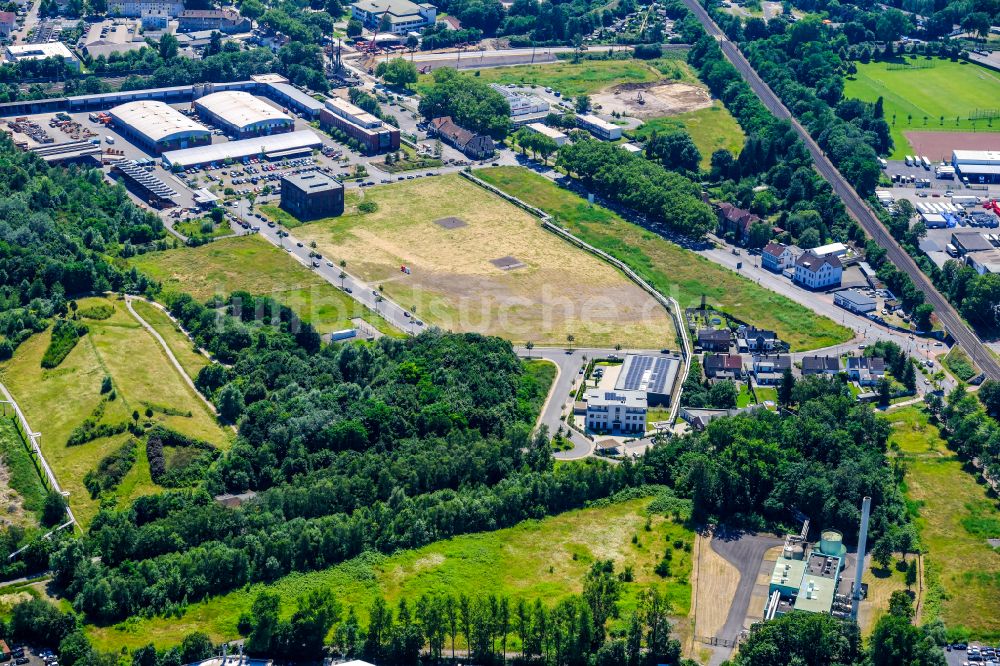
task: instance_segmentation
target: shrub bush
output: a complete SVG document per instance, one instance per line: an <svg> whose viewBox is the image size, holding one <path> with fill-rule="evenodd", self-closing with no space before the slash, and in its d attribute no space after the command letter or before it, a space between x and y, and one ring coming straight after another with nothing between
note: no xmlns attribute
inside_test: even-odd
<svg viewBox="0 0 1000 666"><path fill-rule="evenodd" d="M90 493L92 498L96 498L103 490L112 490L118 486L123 478L131 469L136 461L137 455L137 440L129 439L123 445L100 461L95 469L88 472L84 478L84 484Z"/></svg>
<svg viewBox="0 0 1000 666"><path fill-rule="evenodd" d="M87 326L64 319L58 319L53 327L51 341L41 361L41 367L47 369L55 368L61 363L75 346L80 337L88 332Z"/></svg>

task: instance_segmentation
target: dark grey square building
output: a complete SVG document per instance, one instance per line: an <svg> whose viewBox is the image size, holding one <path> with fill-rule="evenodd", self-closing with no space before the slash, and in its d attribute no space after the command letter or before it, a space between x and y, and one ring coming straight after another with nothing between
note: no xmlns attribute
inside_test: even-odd
<svg viewBox="0 0 1000 666"><path fill-rule="evenodd" d="M343 215L344 209L344 187L342 183L324 174L316 171L287 176L281 178L281 207L299 219L304 220Z"/></svg>

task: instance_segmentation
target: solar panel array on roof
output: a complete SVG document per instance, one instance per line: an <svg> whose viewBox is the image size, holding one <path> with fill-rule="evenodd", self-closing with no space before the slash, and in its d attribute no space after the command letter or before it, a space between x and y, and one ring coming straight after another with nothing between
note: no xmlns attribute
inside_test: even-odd
<svg viewBox="0 0 1000 666"><path fill-rule="evenodd" d="M670 394L676 376L678 363L676 359L643 355L630 355L626 356L616 387L619 390L634 390L657 394Z"/></svg>

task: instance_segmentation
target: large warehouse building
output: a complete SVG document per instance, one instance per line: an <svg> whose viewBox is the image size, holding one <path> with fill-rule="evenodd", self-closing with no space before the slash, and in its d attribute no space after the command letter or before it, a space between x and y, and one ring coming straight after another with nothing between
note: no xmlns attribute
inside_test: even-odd
<svg viewBox="0 0 1000 666"><path fill-rule="evenodd" d="M313 132L308 129L278 135L217 143L198 147L166 152L162 154L161 158L166 168L178 168L182 169L209 164L222 164L228 161L238 161L252 157L273 160L288 158L309 154L315 148L322 147L322 140Z"/></svg>
<svg viewBox="0 0 1000 666"><path fill-rule="evenodd" d="M196 99L193 104L202 120L218 126L229 135L241 138L254 137L289 132L293 129L294 121L289 116L262 100L246 92L240 91L221 91Z"/></svg>
<svg viewBox="0 0 1000 666"><path fill-rule="evenodd" d="M155 154L159 154L165 151L194 147L211 143L211 133L203 126L163 102L150 100L130 102L116 106L109 111L117 130L145 149Z"/></svg>
<svg viewBox="0 0 1000 666"><path fill-rule="evenodd" d="M971 184L991 184L1000 183L1000 152L985 150L954 150L952 154L952 165L961 179Z"/></svg>

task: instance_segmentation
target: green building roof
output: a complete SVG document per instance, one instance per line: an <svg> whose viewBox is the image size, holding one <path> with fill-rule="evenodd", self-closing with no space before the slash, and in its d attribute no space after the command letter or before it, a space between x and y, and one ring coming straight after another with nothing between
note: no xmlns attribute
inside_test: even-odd
<svg viewBox="0 0 1000 666"><path fill-rule="evenodd" d="M805 572L806 564L804 560L799 560L779 557L775 563L769 587L769 595L777 589L782 595L793 596L801 586L803 576Z"/></svg>

